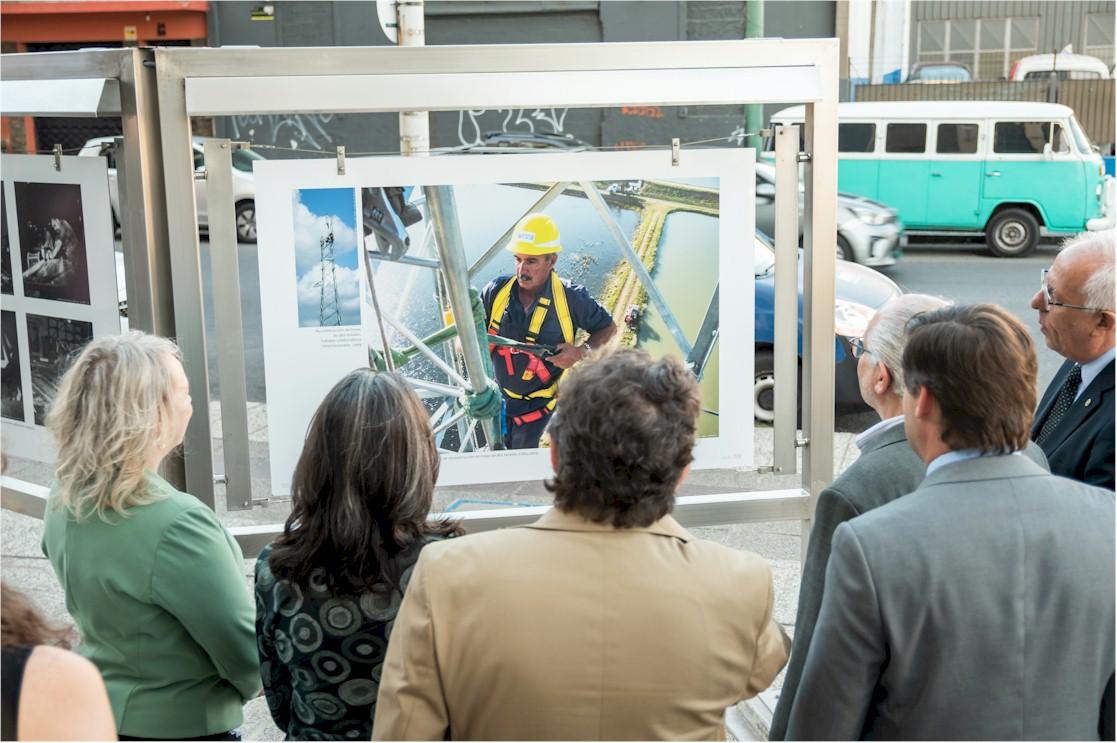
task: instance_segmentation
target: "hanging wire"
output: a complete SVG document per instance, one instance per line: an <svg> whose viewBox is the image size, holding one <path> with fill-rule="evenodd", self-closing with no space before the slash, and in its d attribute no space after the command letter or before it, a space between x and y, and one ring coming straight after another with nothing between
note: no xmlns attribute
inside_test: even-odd
<svg viewBox="0 0 1117 743"><path fill-rule="evenodd" d="M755 132L743 133L733 133L727 136L681 142L680 147L693 147L716 143L740 142L751 136L763 136L767 130L760 130ZM584 151L629 151L670 150L670 144L647 144L645 145L615 145L587 146ZM316 155L332 154L331 150L286 147L248 142L250 149ZM467 155L469 145L454 146L413 151L408 154L453 154L457 151ZM347 150L346 157L389 156L402 154L397 150L379 150L355 152ZM508 154L528 154L543 153L554 154L557 150L553 148L534 149L507 147ZM82 145L74 148L63 149L62 154L75 154L86 148ZM32 151L28 154L41 154L52 155L56 151L52 148ZM111 145L105 142L101 149L106 149ZM474 146L483 146L482 142Z"/></svg>

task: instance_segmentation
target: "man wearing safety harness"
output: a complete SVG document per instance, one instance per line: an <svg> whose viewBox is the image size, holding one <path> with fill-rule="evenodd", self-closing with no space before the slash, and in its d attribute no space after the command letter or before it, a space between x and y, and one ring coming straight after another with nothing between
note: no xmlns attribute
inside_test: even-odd
<svg viewBox="0 0 1117 743"><path fill-rule="evenodd" d="M616 331L610 312L592 297L584 287L559 278L554 268L561 246L558 228L550 217L535 212L525 217L517 224L507 249L515 255L515 274L499 276L484 287L481 294L486 313L489 333L520 342L554 347L555 353L544 358L527 351L500 345L490 345L496 379L505 400L505 446L510 449L535 448L557 403L558 382L564 370L576 364L591 350L607 342ZM589 332L588 341L580 345L573 345L578 328Z"/></svg>

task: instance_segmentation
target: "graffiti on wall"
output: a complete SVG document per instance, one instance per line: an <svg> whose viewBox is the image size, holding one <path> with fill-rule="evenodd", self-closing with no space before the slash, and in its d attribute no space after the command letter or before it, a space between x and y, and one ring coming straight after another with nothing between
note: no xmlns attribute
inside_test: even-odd
<svg viewBox="0 0 1117 743"><path fill-rule="evenodd" d="M483 134L498 130L504 132L535 132L560 134L564 132L564 124L569 109L544 108L526 109L470 110L459 112L458 137L461 145L472 145L481 143Z"/></svg>
<svg viewBox="0 0 1117 743"><path fill-rule="evenodd" d="M246 115L231 117L231 138L260 144L297 149L323 150L334 143L334 138L329 131L328 126L335 118L336 114L314 114L266 115Z"/></svg>

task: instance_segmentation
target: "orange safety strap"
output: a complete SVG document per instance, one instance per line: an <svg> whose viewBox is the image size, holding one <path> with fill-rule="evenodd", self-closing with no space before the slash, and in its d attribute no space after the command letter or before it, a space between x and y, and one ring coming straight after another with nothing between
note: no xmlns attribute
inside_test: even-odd
<svg viewBox="0 0 1117 743"><path fill-rule="evenodd" d="M512 417L512 422L518 426L537 421L543 418L545 414L553 410L557 403L557 399L553 399L543 408L528 412L521 416L516 416Z"/></svg>

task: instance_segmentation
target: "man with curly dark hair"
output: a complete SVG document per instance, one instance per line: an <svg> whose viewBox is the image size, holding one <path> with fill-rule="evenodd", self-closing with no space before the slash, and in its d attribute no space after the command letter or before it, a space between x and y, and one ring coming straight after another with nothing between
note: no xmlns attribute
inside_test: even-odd
<svg viewBox="0 0 1117 743"><path fill-rule="evenodd" d="M644 351L620 348L574 367L563 381L561 411L551 420L554 508L532 524L428 545L420 555L394 626L383 668L373 739L518 739L522 740L715 739L723 736L724 709L767 688L786 661L789 640L772 618L774 596L769 565L754 554L695 539L671 517L676 491L691 462L700 403L695 379L676 358L654 360Z"/></svg>

